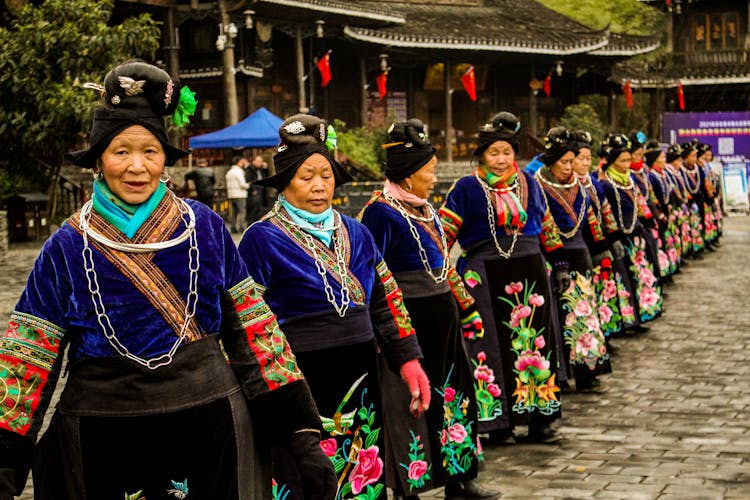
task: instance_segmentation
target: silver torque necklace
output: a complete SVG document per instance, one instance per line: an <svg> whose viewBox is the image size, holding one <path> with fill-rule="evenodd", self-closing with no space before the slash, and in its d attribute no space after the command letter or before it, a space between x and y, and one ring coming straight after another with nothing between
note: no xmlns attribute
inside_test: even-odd
<svg viewBox="0 0 750 500"><path fill-rule="evenodd" d="M628 228L626 226L623 219L624 215L622 209L621 200L619 192L620 189L627 191L635 190L634 181L629 177L629 184L621 187L617 182L613 180L609 173L605 172L605 176L613 186L618 212L617 217L620 228L624 234L631 234L635 228L637 220L637 198L634 194L632 221Z"/></svg>
<svg viewBox="0 0 750 500"><path fill-rule="evenodd" d="M442 283L446 280L450 267L446 238L439 217L437 213L429 202L425 203L431 216L427 217L420 217L410 213L404 208L400 201L384 191L383 196L390 206L400 213L407 223L412 237L415 241L418 247L419 257L425 270L430 276L436 284ZM440 235L441 241L441 253L443 257L443 262L439 274L435 275L430 265L427 254L421 242L421 239L416 227L411 221L412 218L424 222L432 222L436 227Z"/></svg>
<svg viewBox="0 0 750 500"><path fill-rule="evenodd" d="M583 198L582 201L581 207L577 216L575 224L571 231L565 232L558 227L558 231L564 238L569 239L573 237L577 233L584 218L586 206L587 193L585 188L579 190ZM578 180L574 175L574 181L567 184L562 184L551 181L543 177L541 170L536 172L535 177L537 180L559 191L565 189L569 189L575 186ZM574 211L574 206L572 206L567 201L563 194L562 200L571 211Z"/></svg>
<svg viewBox="0 0 750 500"><path fill-rule="evenodd" d="M345 315L351 302L350 289L346 279L348 276L348 267L346 262L345 249L343 238L339 230L342 224L342 220L340 214L335 210L333 210L336 221L332 229L332 240L334 244L334 253L339 271L338 271L341 287L341 302L337 303L333 289L328 280L326 268L321 258L313 237L306 231L304 227L285 216L281 212L282 207L281 202L277 200L274 206L273 211L274 215L286 223L299 228L304 245L311 252L316 268L317 272L322 280L327 301L333 306L339 316L343 318Z"/></svg>
<svg viewBox="0 0 750 500"><path fill-rule="evenodd" d="M185 339L187 327L194 316L197 302L198 271L200 266L196 232L195 215L191 207L182 200L170 193L186 223L186 229L180 237L160 243L130 244L115 242L93 231L90 227L92 200L88 201L81 210L80 221L83 238L82 256L89 290L99 325L111 346L122 356L132 360L152 370L170 364L178 347ZM130 253L140 253L153 252L176 246L189 238L189 289L184 312L184 321L180 329L177 339L168 352L152 358L143 358L132 353L119 340L108 316L101 295L91 247L89 243L89 237L99 243L119 251Z"/></svg>
<svg viewBox="0 0 750 500"><path fill-rule="evenodd" d="M491 201L491 194L493 191L502 192L514 192L518 197L517 190L519 183L517 177L513 184L503 189L492 188L488 185L475 173L474 175L484 193L487 207L488 222L492 238L498 253L501 257L507 259L512 256L517 240L519 229L514 227L511 229L512 235L511 245L507 251L502 249L497 239L496 227L497 223L497 216ZM521 175L519 172L517 175Z"/></svg>

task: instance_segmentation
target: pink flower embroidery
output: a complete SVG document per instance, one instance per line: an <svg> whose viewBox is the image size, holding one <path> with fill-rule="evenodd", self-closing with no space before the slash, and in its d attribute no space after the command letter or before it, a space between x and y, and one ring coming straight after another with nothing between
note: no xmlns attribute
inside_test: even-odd
<svg viewBox="0 0 750 500"><path fill-rule="evenodd" d="M408 478L411 480L419 480L427 471L427 462L420 460L414 460L409 464L408 471Z"/></svg>
<svg viewBox="0 0 750 500"><path fill-rule="evenodd" d="M445 446L448 440L448 433L444 428L441 432L440 439L440 444L443 446Z"/></svg>
<svg viewBox="0 0 750 500"><path fill-rule="evenodd" d="M628 298L630 297L630 293L624 288L618 291L618 297L623 298Z"/></svg>
<svg viewBox="0 0 750 500"><path fill-rule="evenodd" d="M487 387L488 392L494 397L496 398L500 396L501 395L501 391L500 387L496 384L492 383L489 383Z"/></svg>
<svg viewBox="0 0 750 500"><path fill-rule="evenodd" d="M456 443L462 443L466 439L468 435L466 430L465 430L464 426L459 423L455 423L448 428L448 434L450 440Z"/></svg>
<svg viewBox="0 0 750 500"><path fill-rule="evenodd" d="M613 314L611 309L608 305L604 304L604 305L600 306L598 312L602 323L609 323L612 318Z"/></svg>
<svg viewBox="0 0 750 500"><path fill-rule="evenodd" d="M615 297L617 293L617 289L616 284L613 280L607 280L604 285L604 288L602 293L604 301L608 301Z"/></svg>
<svg viewBox="0 0 750 500"><path fill-rule="evenodd" d="M598 317L595 315L593 315L588 317L587 322L587 326L590 331L597 331L600 329L600 325Z"/></svg>
<svg viewBox="0 0 750 500"><path fill-rule="evenodd" d="M541 307L545 302L545 300L543 296L538 294L532 294L529 298L529 303L534 306L539 307Z"/></svg>
<svg viewBox="0 0 750 500"><path fill-rule="evenodd" d="M545 347L546 343L545 339L541 334L534 339L534 346L539 349L541 349Z"/></svg>
<svg viewBox="0 0 750 500"><path fill-rule="evenodd" d="M495 379L493 370L485 365L481 365L476 367L474 374L475 379L484 381L488 383L494 382Z"/></svg>
<svg viewBox="0 0 750 500"><path fill-rule="evenodd" d="M383 467L383 461L379 456L379 446L371 446L370 448L362 449L358 452L357 462L350 474L349 480L352 485L352 492L357 495L368 485L377 482L382 475Z"/></svg>
<svg viewBox="0 0 750 500"><path fill-rule="evenodd" d="M484 351L482 351L478 353L477 356L478 361L483 362L486 360L486 355Z"/></svg>
<svg viewBox="0 0 750 500"><path fill-rule="evenodd" d="M512 295L516 293L521 292L523 289L523 284L519 282L511 282L511 283L505 286L505 291L508 295Z"/></svg>
<svg viewBox="0 0 750 500"><path fill-rule="evenodd" d="M569 313L566 315L565 322L565 327L569 327L575 324L576 320L575 316L573 313Z"/></svg>
<svg viewBox="0 0 750 500"><path fill-rule="evenodd" d="M456 394L456 390L451 387L446 387L444 391L444 402L447 403L454 401Z"/></svg>
<svg viewBox="0 0 750 500"><path fill-rule="evenodd" d="M519 357L515 363L515 368L521 373L529 367L534 367L541 371L549 369L550 365L550 362L541 356L541 354L537 351L525 350Z"/></svg>
<svg viewBox="0 0 750 500"><path fill-rule="evenodd" d="M621 312L623 316L627 317L629 316L633 316L634 312L633 307L629 305L621 308Z"/></svg>
<svg viewBox="0 0 750 500"><path fill-rule="evenodd" d="M510 324L513 328L520 326L520 321L530 316L532 311L530 306L523 305L516 305L511 312Z"/></svg>
<svg viewBox="0 0 750 500"><path fill-rule="evenodd" d="M330 438L320 442L320 446L326 456L331 457L335 455L337 451L338 445L334 438Z"/></svg>
<svg viewBox="0 0 750 500"><path fill-rule="evenodd" d="M586 355L591 351L598 351L598 345L599 343L595 336L589 333L586 333L580 336L576 344L576 352L582 354Z"/></svg>
<svg viewBox="0 0 750 500"><path fill-rule="evenodd" d="M653 288L645 288L642 292L640 301L642 306L646 308L652 307L658 303L659 296Z"/></svg>
<svg viewBox="0 0 750 500"><path fill-rule="evenodd" d="M576 305L574 311L576 316L582 317L585 316L589 316L592 312L591 308L588 302L584 300L580 300Z"/></svg>

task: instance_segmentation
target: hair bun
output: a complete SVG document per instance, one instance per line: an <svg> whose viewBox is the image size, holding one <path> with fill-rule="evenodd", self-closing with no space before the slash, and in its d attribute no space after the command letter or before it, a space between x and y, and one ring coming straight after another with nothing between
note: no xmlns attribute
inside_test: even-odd
<svg viewBox="0 0 750 500"><path fill-rule="evenodd" d="M428 146L431 144L425 131L425 127L422 121L416 118L412 118L402 122L396 122L391 125L388 130L388 141L392 143L401 142L407 144L415 144L419 146Z"/></svg>
<svg viewBox="0 0 750 500"><path fill-rule="evenodd" d="M281 125L279 129L279 133L282 143L287 146L294 146L321 143L325 143L327 136L327 126L326 121L315 116L304 114L296 114L286 119Z"/></svg>
<svg viewBox="0 0 750 500"><path fill-rule="evenodd" d="M495 133L504 133L510 136L516 136L520 133L521 127L521 123L517 116L512 113L505 111L496 114L489 123L487 123L480 129L484 132Z"/></svg>
<svg viewBox="0 0 750 500"><path fill-rule="evenodd" d="M591 147L593 140L591 135L588 131L584 130L578 130L572 134L573 140L587 147Z"/></svg>
<svg viewBox="0 0 750 500"><path fill-rule="evenodd" d="M644 145L644 151L647 152L659 150L661 150L661 146L659 141L656 139L649 139Z"/></svg>
<svg viewBox="0 0 750 500"><path fill-rule="evenodd" d="M106 107L122 109L143 107L147 103L158 115L170 115L175 111L180 97L180 84L162 69L142 61L131 61L119 65L112 69L105 77L104 83Z"/></svg>

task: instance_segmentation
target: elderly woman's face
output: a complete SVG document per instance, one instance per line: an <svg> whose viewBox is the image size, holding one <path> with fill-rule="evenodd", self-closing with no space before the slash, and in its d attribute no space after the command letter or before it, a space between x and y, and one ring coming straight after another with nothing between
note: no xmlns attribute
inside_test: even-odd
<svg viewBox="0 0 750 500"><path fill-rule="evenodd" d="M581 148L578 154L575 158L573 162L573 169L574 173L580 176L584 176L587 174L589 174L592 162L592 158L590 149L586 148Z"/></svg>
<svg viewBox="0 0 750 500"><path fill-rule="evenodd" d="M549 168L555 178L559 181L564 182L568 182L573 172L573 163L576 155L571 151L568 151L552 165Z"/></svg>
<svg viewBox="0 0 750 500"><path fill-rule="evenodd" d="M402 185L411 193L423 199L427 199L433 190L437 179L435 173L436 167L438 162L437 158L433 156L431 160L403 181Z"/></svg>
<svg viewBox="0 0 750 500"><path fill-rule="evenodd" d="M138 124L125 129L114 138L102 154L100 164L104 180L112 193L125 202L131 204L139 204L149 199L158 187L161 175L165 166L166 156L160 141L149 131Z"/></svg>
<svg viewBox="0 0 750 500"><path fill-rule="evenodd" d="M612 168L621 173L626 173L630 171L630 166L632 159L631 153L626 151L621 153L613 163Z"/></svg>
<svg viewBox="0 0 750 500"><path fill-rule="evenodd" d="M503 141L495 141L486 149L482 155L482 162L488 169L492 173L500 176L506 173L512 166L515 160L515 151L510 143Z"/></svg>
<svg viewBox="0 0 750 500"><path fill-rule="evenodd" d="M322 213L331 206L335 187L335 177L330 163L322 154L313 154L301 164L291 181L283 191L286 200L297 208L316 214Z"/></svg>

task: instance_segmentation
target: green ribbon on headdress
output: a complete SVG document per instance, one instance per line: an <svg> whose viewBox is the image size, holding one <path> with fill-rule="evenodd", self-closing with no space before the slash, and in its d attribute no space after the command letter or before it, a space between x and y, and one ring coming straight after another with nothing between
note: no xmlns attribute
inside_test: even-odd
<svg viewBox="0 0 750 500"><path fill-rule="evenodd" d="M173 123L178 127L183 127L189 123L189 118L194 115L196 109L197 103L195 95L187 86L183 86L181 90L177 107L173 115Z"/></svg>

